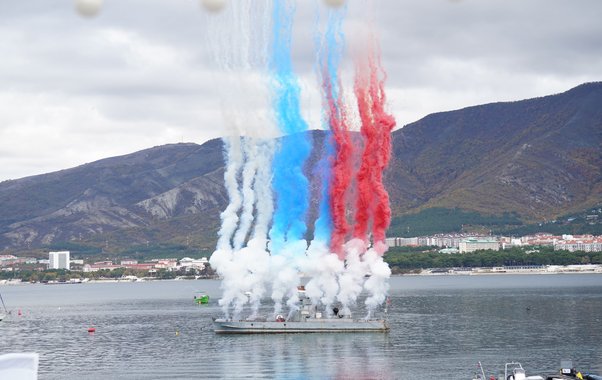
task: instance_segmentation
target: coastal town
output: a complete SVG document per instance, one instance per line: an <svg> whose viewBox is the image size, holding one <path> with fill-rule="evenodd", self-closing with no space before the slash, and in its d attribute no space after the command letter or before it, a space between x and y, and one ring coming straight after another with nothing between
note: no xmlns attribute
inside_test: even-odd
<svg viewBox="0 0 602 380"><path fill-rule="evenodd" d="M215 274L209 264L207 257L189 258L191 257L151 259L144 261L128 258L96 260L85 259L68 251L50 251L47 258L23 257L8 254L0 255L0 284L10 281L20 281L23 276L31 282L57 283L71 281L110 279L114 280L137 281L143 279L181 279L214 278ZM400 237L388 237L386 241L390 249L417 248L422 247L431 248L440 254L459 255L482 251L503 251L518 247L529 250L535 250L543 248L557 252L602 252L602 236L584 235L556 235L541 233L520 237L493 236L457 233L406 238ZM486 267L432 268L422 268L412 274L489 274L514 273L602 273L602 264L596 262L565 265L510 265Z"/></svg>
<svg viewBox="0 0 602 380"><path fill-rule="evenodd" d="M584 235L572 235L564 234L559 236L547 233L539 233L516 238L514 237L477 235L471 234L438 234L430 236L426 236L406 238L397 237L387 238L386 241L389 247L402 247L407 246L411 247L426 246L430 246L439 247L444 249L443 253L460 253L473 252L479 250L496 250L518 247L536 246L553 247L554 250L562 250L572 252L580 251L589 252L602 252L602 236Z"/></svg>
<svg viewBox="0 0 602 380"><path fill-rule="evenodd" d="M78 282L82 280L99 279L118 279L128 281L139 281L145 279L182 279L211 278L213 274L206 257L196 258L185 257L180 259L173 258L161 259L153 259L142 262L132 259L108 260L91 262L89 263L80 258L71 259L71 251L57 251L48 253L48 259L40 259L29 257L19 257L11 255L0 255L0 273L13 280L21 280L20 272L29 273L30 282L42 282L47 283ZM49 274L60 273L55 276L44 276L49 271L54 271ZM0 284L6 283L10 280L0 278ZM36 272L44 275L32 276L31 274Z"/></svg>

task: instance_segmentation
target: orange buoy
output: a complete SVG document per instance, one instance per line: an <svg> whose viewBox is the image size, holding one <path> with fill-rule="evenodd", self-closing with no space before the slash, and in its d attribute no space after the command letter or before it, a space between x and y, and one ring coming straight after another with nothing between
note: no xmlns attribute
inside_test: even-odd
<svg viewBox="0 0 602 380"><path fill-rule="evenodd" d="M87 333L94 333L96 331L95 327L89 327L87 331L89 332Z"/></svg>

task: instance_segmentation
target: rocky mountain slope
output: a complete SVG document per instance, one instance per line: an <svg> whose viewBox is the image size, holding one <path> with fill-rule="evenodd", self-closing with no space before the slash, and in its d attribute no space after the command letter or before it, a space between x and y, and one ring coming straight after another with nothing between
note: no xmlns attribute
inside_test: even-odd
<svg viewBox="0 0 602 380"><path fill-rule="evenodd" d="M435 207L458 208L488 214L514 213L527 222L540 220L602 204L602 82L581 85L564 93L530 100L482 105L430 115L393 133L393 157L385 178L395 216ZM223 183L222 141L214 140L201 145L179 144L156 147L124 156L109 158L67 170L0 183L0 251L24 251L62 242L103 247L109 251L118 251L130 246L161 242L211 248L215 241L220 212L228 202ZM320 154L325 132L313 131L315 148L306 172L312 177L313 193L316 197L318 184L314 168Z"/></svg>
<svg viewBox="0 0 602 380"><path fill-rule="evenodd" d="M67 170L0 183L0 243L4 247L22 248L67 241L78 242L110 241L118 246L165 239L169 240L181 234L198 236L211 240L213 234L202 235L206 228L215 229L215 218L209 218L210 223L194 220L202 216L217 215L227 202L222 185L223 172L222 145L220 141L214 140L200 146L195 144L179 144L156 147L124 156L109 158Z"/></svg>
<svg viewBox="0 0 602 380"><path fill-rule="evenodd" d="M488 213L515 212L528 220L539 220L600 204L602 191L602 82L581 85L562 94L521 101L482 105L455 111L432 114L395 132L393 140L394 150L392 165L388 173L389 187L397 212L405 212L413 208L456 207Z"/></svg>

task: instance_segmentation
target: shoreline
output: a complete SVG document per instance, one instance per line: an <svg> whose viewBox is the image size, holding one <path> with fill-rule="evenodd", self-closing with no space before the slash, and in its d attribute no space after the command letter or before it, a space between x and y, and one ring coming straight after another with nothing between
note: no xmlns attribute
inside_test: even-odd
<svg viewBox="0 0 602 380"><path fill-rule="evenodd" d="M593 274L602 275L602 265L594 264L587 265L577 265L561 266L553 265L535 268L489 267L463 268L430 268L421 270L419 273L394 273L390 277L399 277L408 276L412 277L449 276L493 276L516 275L542 275ZM212 278L188 278L160 279L149 277L143 277L134 279L130 278L117 279L113 278L85 279L76 281L44 283L36 282L24 282L19 279L8 279L0 280L0 286L14 286L26 284L61 285L77 285L89 283L133 283L163 281L185 281L208 280L222 280L218 277Z"/></svg>
<svg viewBox="0 0 602 380"><path fill-rule="evenodd" d="M530 274L539 275L568 274L602 274L602 265L596 264L585 264L581 265L568 265L564 266L558 265L534 266L500 267L486 267L464 268L432 268L424 269L419 273L398 274L400 275L423 276L434 276L463 275L467 276L478 275L504 275L513 274L526 275Z"/></svg>
<svg viewBox="0 0 602 380"><path fill-rule="evenodd" d="M392 274L391 276L401 277L406 276L426 277L439 276L493 276L516 275L574 275L593 274L602 275L602 272L591 271L561 272L537 271L510 271L506 272L460 272L438 273L418 273L396 274Z"/></svg>
<svg viewBox="0 0 602 380"><path fill-rule="evenodd" d="M77 285L93 283L141 283L146 282L169 281L184 281L207 280L221 280L218 278L197 278L199 279L191 278L179 278L161 279L149 277L143 277L135 279L127 278L128 279L111 278L85 279L76 281L56 282L33 282L21 281L20 279L0 280L0 286L15 286L25 284L60 285Z"/></svg>

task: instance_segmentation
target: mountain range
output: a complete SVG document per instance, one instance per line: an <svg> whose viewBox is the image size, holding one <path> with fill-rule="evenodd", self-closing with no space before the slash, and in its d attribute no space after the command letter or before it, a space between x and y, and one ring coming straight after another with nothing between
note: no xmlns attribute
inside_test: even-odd
<svg viewBox="0 0 602 380"><path fill-rule="evenodd" d="M522 223L550 220L562 215L602 205L602 82L583 84L564 93L520 101L485 104L453 111L431 114L392 133L393 150L390 165L385 174L385 183L390 195L393 217L410 215L433 209L454 209L488 215L510 214ZM109 158L65 170L0 183L0 252L33 252L50 247L90 247L108 252L138 251L150 246L175 245L210 251L214 245L219 227L219 214L229 202L223 183L224 165L222 140L212 140L200 145L189 143L164 145L122 156ZM319 184L314 168L321 155L325 131L310 131L315 148L305 170L311 181L313 206L308 219L310 226L315 215Z"/></svg>

